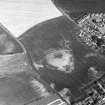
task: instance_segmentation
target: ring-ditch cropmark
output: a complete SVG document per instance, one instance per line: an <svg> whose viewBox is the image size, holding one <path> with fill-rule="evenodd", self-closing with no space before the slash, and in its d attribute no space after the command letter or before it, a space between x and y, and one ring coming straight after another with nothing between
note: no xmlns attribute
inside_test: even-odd
<svg viewBox="0 0 105 105"><path fill-rule="evenodd" d="M71 73L74 69L74 58L71 50L63 49L58 49L56 50L54 49L50 51L49 50L45 57L45 59L47 63L49 66L57 68L56 70L59 70L66 73Z"/></svg>

